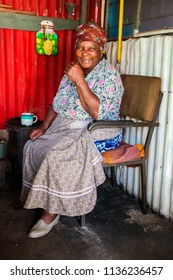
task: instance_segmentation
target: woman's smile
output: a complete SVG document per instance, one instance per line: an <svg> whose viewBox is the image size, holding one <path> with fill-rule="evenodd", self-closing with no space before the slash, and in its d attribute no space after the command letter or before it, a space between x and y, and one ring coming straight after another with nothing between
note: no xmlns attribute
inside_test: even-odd
<svg viewBox="0 0 173 280"><path fill-rule="evenodd" d="M81 58L80 60L79 58L79 61L82 67L90 67L88 66L92 65L92 60L90 59L85 59Z"/></svg>

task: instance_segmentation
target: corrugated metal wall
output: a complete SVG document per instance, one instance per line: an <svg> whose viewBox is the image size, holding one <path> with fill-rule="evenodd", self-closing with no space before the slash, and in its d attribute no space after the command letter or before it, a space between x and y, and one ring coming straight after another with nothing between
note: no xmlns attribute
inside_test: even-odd
<svg viewBox="0 0 173 280"><path fill-rule="evenodd" d="M150 76L156 76L161 77L162 81L161 89L164 94L159 115L159 120L160 124L159 128L155 129L150 148L148 164L147 169L148 173L147 178L147 199L150 206L153 210L162 215L173 220L173 36L166 35L164 36L153 36L145 38L131 39L123 42L122 55L121 63L117 64L116 56L117 50L117 42L109 42L107 47L108 59L118 69L120 73L145 75ZM118 183L123 185L125 190L132 194L136 197L140 196L139 183L139 177L138 168L121 168L117 170L117 179ZM131 131L127 131L125 137L128 140L133 144L136 139L139 144L142 140L146 130L135 129L131 129Z"/></svg>
<svg viewBox="0 0 173 280"><path fill-rule="evenodd" d="M42 120L45 116L46 111L50 104L56 92L65 67L73 58L74 40L74 31L56 31L59 39L59 53L55 56L47 56L37 55L35 49L35 40L36 32L7 29L0 29L0 62L1 60L0 75L1 79L0 84L0 129L4 128L7 119L20 116L21 112L26 111L30 111L37 115ZM1 4L9 5L14 9L36 12L37 16L53 17L67 19L67 12L65 6L65 2L69 2L71 1L51 0L52 1L44 0L35 1L29 0L2 0ZM88 3L88 16L87 20L94 21L100 23L101 19L101 0L97 1L90 1ZM80 8L80 0L74 0L72 1L78 5L73 19L79 20Z"/></svg>

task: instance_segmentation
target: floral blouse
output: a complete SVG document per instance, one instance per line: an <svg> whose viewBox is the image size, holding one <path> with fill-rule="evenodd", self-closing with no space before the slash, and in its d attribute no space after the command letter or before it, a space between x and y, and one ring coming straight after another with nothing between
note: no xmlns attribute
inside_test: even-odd
<svg viewBox="0 0 173 280"><path fill-rule="evenodd" d="M88 83L89 87L96 95L100 100L99 112L97 120L115 120L119 119L119 112L122 96L124 91L120 76L119 74L113 66L109 64L104 57L89 74L85 78L86 82ZM53 107L55 111L60 114L64 117L71 118L77 120L85 120L92 121L93 119L83 108L80 101L76 88L75 84L64 75L62 79L57 93L53 101Z"/></svg>

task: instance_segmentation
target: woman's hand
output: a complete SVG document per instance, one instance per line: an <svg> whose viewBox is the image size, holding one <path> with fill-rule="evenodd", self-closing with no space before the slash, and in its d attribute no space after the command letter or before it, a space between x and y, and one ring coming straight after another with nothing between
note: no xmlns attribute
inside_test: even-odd
<svg viewBox="0 0 173 280"><path fill-rule="evenodd" d="M29 137L31 140L35 140L36 139L45 133L46 129L44 129L44 128L42 125L38 127L33 129L30 134Z"/></svg>
<svg viewBox="0 0 173 280"><path fill-rule="evenodd" d="M72 62L71 63L66 66L68 67L66 67L64 72L69 79L76 84L81 83L79 82L85 81L84 73L82 69L79 65L78 63Z"/></svg>
<svg viewBox="0 0 173 280"><path fill-rule="evenodd" d="M52 106L53 105L51 105L45 119L42 124L38 127L34 128L31 132L29 136L30 139L33 140L37 139L39 137L44 134L51 124L55 118L56 118L57 114L54 110Z"/></svg>

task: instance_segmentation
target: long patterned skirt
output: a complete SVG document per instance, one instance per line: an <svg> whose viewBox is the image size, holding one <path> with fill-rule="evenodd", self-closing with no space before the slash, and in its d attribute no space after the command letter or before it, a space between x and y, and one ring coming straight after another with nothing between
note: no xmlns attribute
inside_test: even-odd
<svg viewBox="0 0 173 280"><path fill-rule="evenodd" d="M45 134L33 141L29 140L25 144L23 152L23 184L21 196L21 199L24 203L24 208L30 209L41 208L51 213L70 216L79 216L91 212L96 204L97 194L97 186L101 185L105 179L105 174L101 163L103 158L93 142L92 136L86 129L87 123L70 120L57 115L56 118Z"/></svg>

